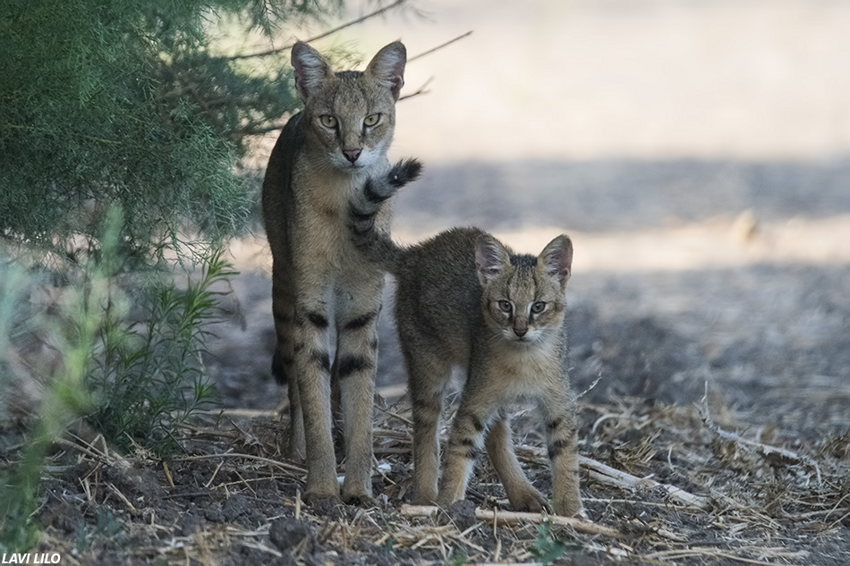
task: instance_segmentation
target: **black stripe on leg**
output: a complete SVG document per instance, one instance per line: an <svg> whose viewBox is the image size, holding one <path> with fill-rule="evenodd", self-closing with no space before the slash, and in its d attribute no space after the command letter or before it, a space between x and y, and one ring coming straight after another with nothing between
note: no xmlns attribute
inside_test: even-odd
<svg viewBox="0 0 850 566"><path fill-rule="evenodd" d="M377 312L370 312L357 317L351 320L345 324L343 328L350 331L359 329L365 327L377 317Z"/></svg>
<svg viewBox="0 0 850 566"><path fill-rule="evenodd" d="M558 439L549 444L548 449L548 455L550 459L553 459L561 454L566 447L570 444L570 441L566 439Z"/></svg>
<svg viewBox="0 0 850 566"><path fill-rule="evenodd" d="M484 431L484 425L478 417L474 415L470 415L470 419L474 428L475 428L477 432L481 432Z"/></svg>
<svg viewBox="0 0 850 566"><path fill-rule="evenodd" d="M455 443L465 448L464 455L467 459L476 460L480 453L480 449L476 448L474 440L470 438L462 438L452 443Z"/></svg>
<svg viewBox="0 0 850 566"><path fill-rule="evenodd" d="M546 424L548 425L546 425L549 432L552 432L561 424L562 420L561 418L557 418Z"/></svg>
<svg viewBox="0 0 850 566"><path fill-rule="evenodd" d="M310 312L306 313L307 320L316 327L320 329L325 329L329 325L328 320L325 316L320 313L314 312Z"/></svg>
<svg viewBox="0 0 850 566"><path fill-rule="evenodd" d="M413 421L415 429L422 428L436 428L439 418L439 411L429 411L426 415L421 409L413 413Z"/></svg>
<svg viewBox="0 0 850 566"><path fill-rule="evenodd" d="M339 360L338 369L339 378L344 378L356 372L373 368L371 361L366 358L358 356L344 356Z"/></svg>
<svg viewBox="0 0 850 566"><path fill-rule="evenodd" d="M311 352L311 360L315 362L322 367L323 371L330 372L330 366L329 353L322 351L316 351Z"/></svg>

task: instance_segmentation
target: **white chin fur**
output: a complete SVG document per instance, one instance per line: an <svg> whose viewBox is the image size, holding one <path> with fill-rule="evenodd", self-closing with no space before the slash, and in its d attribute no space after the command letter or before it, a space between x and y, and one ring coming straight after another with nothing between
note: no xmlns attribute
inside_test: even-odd
<svg viewBox="0 0 850 566"><path fill-rule="evenodd" d="M341 152L335 152L330 155L330 160L334 167L345 171L350 170L358 170L367 169L373 166L377 160L377 152L373 150L364 148L358 159L353 163L347 160Z"/></svg>

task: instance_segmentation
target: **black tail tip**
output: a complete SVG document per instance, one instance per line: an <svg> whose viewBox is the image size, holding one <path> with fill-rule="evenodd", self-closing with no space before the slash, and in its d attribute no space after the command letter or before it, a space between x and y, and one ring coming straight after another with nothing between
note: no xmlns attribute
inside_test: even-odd
<svg viewBox="0 0 850 566"><path fill-rule="evenodd" d="M423 165L415 158L407 158L400 161L392 167L388 174L388 180L391 185L399 188L409 183L414 181L420 176Z"/></svg>

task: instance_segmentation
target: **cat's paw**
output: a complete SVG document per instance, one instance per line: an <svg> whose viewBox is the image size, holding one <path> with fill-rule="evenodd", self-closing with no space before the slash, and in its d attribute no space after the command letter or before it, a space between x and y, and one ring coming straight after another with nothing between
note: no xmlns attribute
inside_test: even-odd
<svg viewBox="0 0 850 566"><path fill-rule="evenodd" d="M387 175L387 180L390 185L396 189L400 189L407 184L416 180L421 173L422 165L416 158L407 158L400 161L393 166Z"/></svg>
<svg viewBox="0 0 850 566"><path fill-rule="evenodd" d="M580 499L570 498L566 498L562 499L556 499L553 503L553 509L555 514L570 517L583 518L587 518Z"/></svg>
<svg viewBox="0 0 850 566"><path fill-rule="evenodd" d="M381 506L378 500L368 494L362 493L354 493L350 494L343 494L342 499L345 504L365 508L372 508Z"/></svg>
<svg viewBox="0 0 850 566"><path fill-rule="evenodd" d="M338 495L314 493L308 491L303 497L306 504L310 506L314 513L325 516L329 515L333 515L339 512L337 508L343 503Z"/></svg>

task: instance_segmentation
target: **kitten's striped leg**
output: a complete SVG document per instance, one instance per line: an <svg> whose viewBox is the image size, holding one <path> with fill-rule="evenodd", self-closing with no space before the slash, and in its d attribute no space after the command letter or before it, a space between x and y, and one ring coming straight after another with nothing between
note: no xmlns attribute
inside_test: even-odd
<svg viewBox="0 0 850 566"><path fill-rule="evenodd" d="M569 391L557 390L547 392L540 401L546 434L547 446L553 478L553 509L558 515L573 516L582 513L582 506L579 486L578 437L575 400Z"/></svg>
<svg viewBox="0 0 850 566"><path fill-rule="evenodd" d="M512 507L517 511L539 512L548 507L546 499L538 490L533 487L525 475L513 449L512 434L510 424L510 418L504 411L500 411L499 416L487 432L485 443L488 455L494 467L502 482Z"/></svg>
<svg viewBox="0 0 850 566"><path fill-rule="evenodd" d="M464 498L469 479L474 467L475 461L484 448L485 431L495 415L495 404L492 399L483 399L477 394L477 390L466 388L459 409L452 424L437 502L442 506L446 506Z"/></svg>

